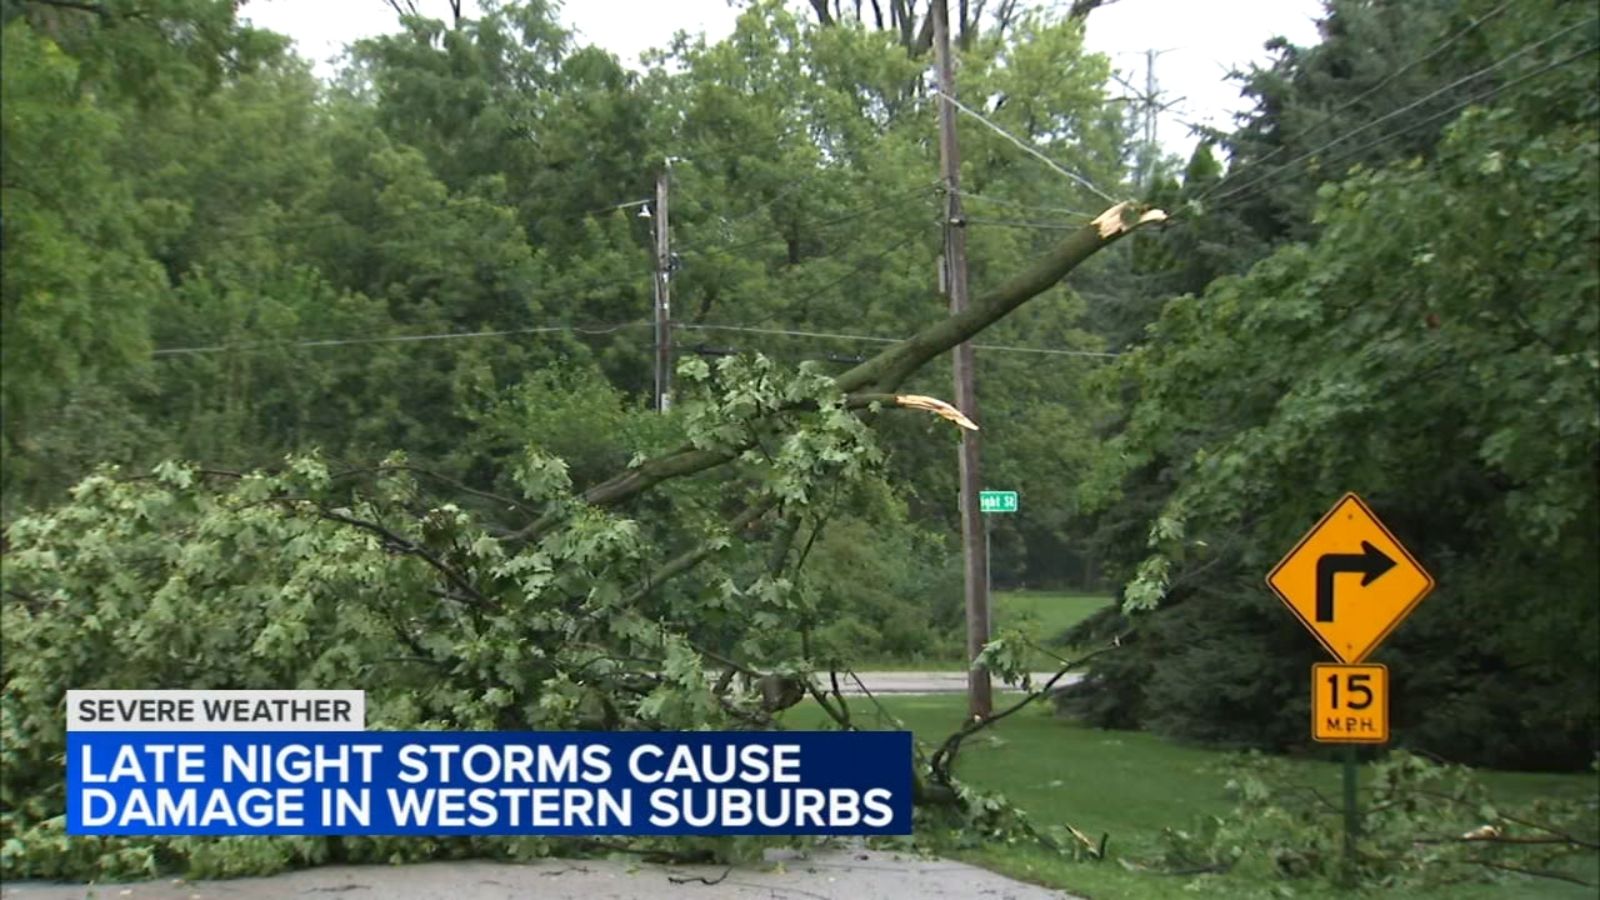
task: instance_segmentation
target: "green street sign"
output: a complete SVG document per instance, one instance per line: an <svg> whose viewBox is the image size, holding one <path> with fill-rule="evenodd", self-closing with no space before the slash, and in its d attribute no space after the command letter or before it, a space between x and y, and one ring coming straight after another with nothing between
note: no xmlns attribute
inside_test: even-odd
<svg viewBox="0 0 1600 900"><path fill-rule="evenodd" d="M1014 491L980 491L980 513L1016 513L1019 507L1018 492Z"/></svg>

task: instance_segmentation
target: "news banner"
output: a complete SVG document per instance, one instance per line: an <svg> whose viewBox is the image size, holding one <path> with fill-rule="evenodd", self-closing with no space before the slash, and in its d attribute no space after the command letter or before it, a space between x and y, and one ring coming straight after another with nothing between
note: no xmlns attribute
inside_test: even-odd
<svg viewBox="0 0 1600 900"><path fill-rule="evenodd" d="M365 730L365 695L359 690L294 691L68 690L67 825L69 834L198 836L307 835L423 836L594 835L891 835L910 834L912 757L910 732L390 732Z"/></svg>

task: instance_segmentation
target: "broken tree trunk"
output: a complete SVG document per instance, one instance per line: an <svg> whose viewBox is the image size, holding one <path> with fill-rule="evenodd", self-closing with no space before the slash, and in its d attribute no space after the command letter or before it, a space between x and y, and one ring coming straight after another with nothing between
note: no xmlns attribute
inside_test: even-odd
<svg viewBox="0 0 1600 900"><path fill-rule="evenodd" d="M839 376L835 381L841 392L852 395L864 392L891 394L925 364L970 339L1061 280L1090 257L1142 225L1166 220L1166 213L1124 202L1108 208L1091 222L1073 232L1033 266L974 299L965 312L945 318ZM703 472L732 460L745 448L705 449L686 446L647 461L586 490L582 498L591 505L609 506L629 499L667 480ZM554 521L545 517L514 537L523 538L544 532Z"/></svg>

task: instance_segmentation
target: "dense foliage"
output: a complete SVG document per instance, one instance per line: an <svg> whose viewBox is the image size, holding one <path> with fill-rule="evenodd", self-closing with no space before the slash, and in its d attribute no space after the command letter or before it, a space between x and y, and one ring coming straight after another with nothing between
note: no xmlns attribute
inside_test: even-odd
<svg viewBox="0 0 1600 900"><path fill-rule="evenodd" d="M1491 880L1505 871L1564 878L1563 863L1588 852L1597 838L1593 806L1547 798L1509 807L1492 802L1483 786L1466 767L1439 764L1401 750L1365 768L1366 786L1347 853L1345 827L1338 805L1317 786L1294 777L1282 760L1248 753L1221 765L1227 792L1237 805L1227 815L1207 817L1187 827L1163 829L1163 857L1156 862L1170 871L1203 878L1223 873L1243 874L1290 891L1295 883L1362 884L1402 889L1437 888Z"/></svg>
<svg viewBox="0 0 1600 900"><path fill-rule="evenodd" d="M889 384L856 377L886 340L938 329L939 192L926 41L903 9L881 24L754 0L724 41L679 35L636 72L574 39L542 0L497 4L452 24L415 17L352 47L337 78L324 82L277 37L242 23L232 0L4 0L0 208L4 695L0 699L0 832L7 875L266 870L298 862L552 851L552 842L72 842L59 835L61 694L67 687L366 687L374 727L761 728L808 693L850 728L848 707L807 673L927 652L960 628L953 427L934 416L896 409L895 391L948 396L948 374L933 364ZM996 581L1125 583L1119 608L1086 624L1079 638L1120 636L1064 705L1094 722L1273 749L1304 742L1306 672L1316 648L1260 581L1280 553L1343 491L1361 492L1441 585L1389 644L1399 742L1457 762L1581 769L1600 746L1600 469L1600 103L1592 89L1597 21L1581 3L1331 0L1319 46L1276 45L1276 62L1242 77L1256 109L1231 132L1207 134L1182 170L1169 159L1145 189L1174 219L1109 247L984 330L978 382L988 481L1023 491L1025 514L995 522ZM963 128L963 177L974 294L1007 291L1012 275L1061 251L1126 183L1136 154L1105 58L1084 51L1086 0L1060 12L1010 2L959 23L962 95L996 126L1039 148L1075 177L1062 178L988 127ZM670 179L677 399L668 415L651 412L652 190ZM977 834L1033 833L1001 804L948 780L948 754L921 786ZM987 657L1001 669L1022 665L1024 647L1000 642Z"/></svg>
<svg viewBox="0 0 1600 900"><path fill-rule="evenodd" d="M1073 704L1099 722L1147 726L1172 734L1278 748L1305 740L1305 672L1319 651L1261 584L1276 559L1342 491L1359 490L1441 584L1378 655L1395 672L1400 741L1451 759L1519 767L1582 767L1600 745L1600 622L1596 461L1600 448L1600 215L1600 104L1590 87L1596 22L1567 4L1517 4L1514 12L1483 22L1470 39L1484 54L1462 64L1472 70L1536 44L1510 66L1474 83L1483 105L1448 106L1405 125L1451 122L1430 145L1391 141L1395 163L1353 168L1341 181L1322 184L1302 240L1289 240L1241 276L1216 278L1200 294L1175 297L1117 371L1132 402L1090 489L1104 513L1130 608L1165 607L1141 626L1134 652L1107 660L1095 673L1108 689ZM1399 10L1344 5L1325 45L1289 54L1277 78L1299 79L1271 96L1311 91L1377 17ZM1266 107L1278 127L1254 124L1249 132L1294 133L1300 112L1288 99ZM1361 131L1363 116L1355 105L1340 127ZM1350 76L1387 79L1382 69ZM1225 208L1207 220L1220 228Z"/></svg>

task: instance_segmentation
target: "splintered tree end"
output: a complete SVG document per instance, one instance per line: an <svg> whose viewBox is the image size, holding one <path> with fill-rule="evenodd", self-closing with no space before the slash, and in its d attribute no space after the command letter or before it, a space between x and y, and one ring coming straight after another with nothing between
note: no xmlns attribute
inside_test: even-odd
<svg viewBox="0 0 1600 900"><path fill-rule="evenodd" d="M939 399L922 395L896 395L895 402L903 407L933 412L965 429L975 431L979 430L977 425L953 405Z"/></svg>
<svg viewBox="0 0 1600 900"><path fill-rule="evenodd" d="M1124 201L1109 208L1092 221L1102 239L1110 239L1126 231L1130 231L1145 224L1164 221L1169 217L1163 210L1152 208L1142 208L1129 201Z"/></svg>

